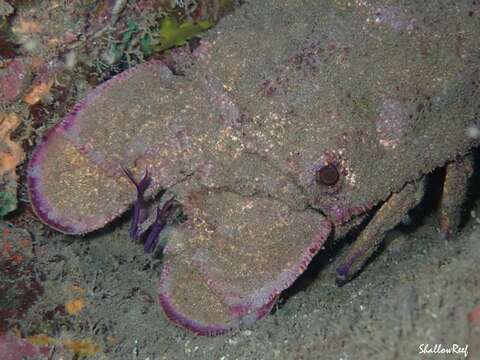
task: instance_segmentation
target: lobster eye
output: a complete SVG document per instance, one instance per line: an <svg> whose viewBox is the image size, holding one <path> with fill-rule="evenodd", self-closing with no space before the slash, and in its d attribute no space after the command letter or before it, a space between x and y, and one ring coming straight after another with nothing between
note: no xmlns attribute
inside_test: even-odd
<svg viewBox="0 0 480 360"><path fill-rule="evenodd" d="M338 182L339 178L339 173L337 169L333 164L330 164L323 167L316 172L316 183L328 186L332 186L336 184Z"/></svg>

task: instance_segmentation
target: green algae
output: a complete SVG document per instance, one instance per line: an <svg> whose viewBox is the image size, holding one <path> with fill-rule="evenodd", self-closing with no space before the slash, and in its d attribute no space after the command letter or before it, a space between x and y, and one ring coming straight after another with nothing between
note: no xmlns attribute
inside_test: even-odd
<svg viewBox="0 0 480 360"><path fill-rule="evenodd" d="M210 28L215 25L215 22L208 20L203 20L196 23L192 21L188 20L180 22L173 16L165 16L159 21L158 25L148 29L143 29L141 24L130 18L127 22L127 28L123 34L118 44L114 45L112 51L113 58L111 62L116 63L126 56L130 51L129 49L137 47L144 58L147 58L157 53L176 47L185 45L187 41L199 35Z"/></svg>
<svg viewBox="0 0 480 360"><path fill-rule="evenodd" d="M208 29L214 25L213 21L207 20L200 21L196 24L190 21L186 21L180 24L174 17L165 17L160 23L159 34L160 32L160 43L152 47L157 51L162 51L174 47L184 45L190 39L198 35L202 32Z"/></svg>

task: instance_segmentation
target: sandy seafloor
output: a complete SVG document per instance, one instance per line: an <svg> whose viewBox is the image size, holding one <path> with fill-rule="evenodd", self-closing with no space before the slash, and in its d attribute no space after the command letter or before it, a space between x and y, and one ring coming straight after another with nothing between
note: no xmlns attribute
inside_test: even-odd
<svg viewBox="0 0 480 360"><path fill-rule="evenodd" d="M462 359L465 355L419 355L419 345L424 344L450 346L454 344L468 345L469 359L480 359L480 325L467 319L467 314L480 304L480 203L478 199L469 210L469 219L461 233L451 241L444 241L438 233L436 219L430 214L419 220L419 225L397 229L389 233L386 244L359 276L343 287L336 286L333 275L342 249L322 251L308 270L286 294L272 313L253 325L219 337L199 337L176 326L168 321L157 302L157 284L161 268L161 259L154 260L143 252L142 246L132 243L128 237L128 216L113 226L86 238L50 234L48 240L38 229L31 229L36 259L36 270L41 276L44 293L26 314L19 327L23 334L32 335L43 333L58 339L90 339L102 348L94 359L342 359ZM57 313L48 319L43 314L74 298L81 298L86 306L76 315ZM55 358L72 359L71 353Z"/></svg>

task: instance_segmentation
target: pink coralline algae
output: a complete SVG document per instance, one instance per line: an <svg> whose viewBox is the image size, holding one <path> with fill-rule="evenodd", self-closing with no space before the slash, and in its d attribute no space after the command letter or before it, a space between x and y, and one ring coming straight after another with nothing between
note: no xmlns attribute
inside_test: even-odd
<svg viewBox="0 0 480 360"><path fill-rule="evenodd" d="M18 338L12 335L6 335L0 334L0 352L3 360L15 360L30 359L47 358L51 352L53 346L42 346L36 345L25 339Z"/></svg>
<svg viewBox="0 0 480 360"><path fill-rule="evenodd" d="M479 124L473 109L479 109L478 24L455 7L426 7L425 1L377 10L379 5L359 1L342 8L336 1L284 1L280 7L274 0L252 1L205 37L192 54L185 50L173 53L168 67L156 59L123 72L90 92L62 121L48 131L31 156L27 179L32 207L42 221L58 231L70 234L84 234L103 227L133 206L130 237L144 243L145 251L152 252L161 233L165 235L163 266L159 284L159 301L167 316L177 324L201 335L217 335L267 315L282 291L297 279L328 239L337 240L361 223L366 226L338 271L340 280L348 280L359 270L384 237L420 199L424 175L468 153L478 142L465 136L466 129ZM146 202L162 190L162 199L152 224L145 234ZM455 50L459 40L465 52L461 57ZM448 34L461 30L466 35L459 39Z"/></svg>
<svg viewBox="0 0 480 360"><path fill-rule="evenodd" d="M13 101L18 99L28 82L28 72L23 59L19 58L14 59L6 61L6 65L4 69L0 69L0 103L3 102Z"/></svg>

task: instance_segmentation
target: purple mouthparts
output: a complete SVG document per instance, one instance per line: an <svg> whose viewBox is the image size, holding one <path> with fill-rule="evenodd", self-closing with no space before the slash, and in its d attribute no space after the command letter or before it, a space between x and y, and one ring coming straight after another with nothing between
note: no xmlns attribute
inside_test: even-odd
<svg viewBox="0 0 480 360"><path fill-rule="evenodd" d="M140 240L141 234L140 228L141 224L145 221L146 217L145 200L145 193L150 183L151 179L149 175L148 169L146 169L143 177L140 182L136 181L132 173L127 169L123 167L123 171L136 188L137 198L133 205L132 215L132 219L129 231L129 234L132 239L136 241Z"/></svg>
<svg viewBox="0 0 480 360"><path fill-rule="evenodd" d="M180 207L180 205L177 201L172 198L167 201L162 207L158 207L155 221L147 230L148 234L144 244L144 251L147 253L151 253L155 248L158 242L160 233L164 228L167 223L168 218L174 213L176 209Z"/></svg>

